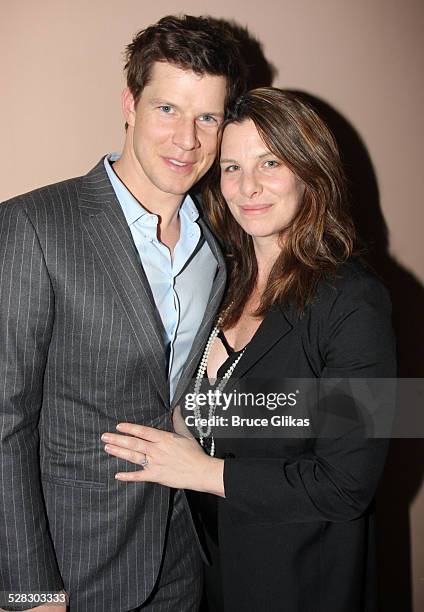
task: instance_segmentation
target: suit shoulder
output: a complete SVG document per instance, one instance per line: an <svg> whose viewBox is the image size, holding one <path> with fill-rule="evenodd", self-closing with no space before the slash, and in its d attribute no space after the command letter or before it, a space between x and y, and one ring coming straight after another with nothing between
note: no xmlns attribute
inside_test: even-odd
<svg viewBox="0 0 424 612"><path fill-rule="evenodd" d="M14 197L0 204L0 210L3 215L18 214L21 212L25 212L31 217L41 212L45 214L59 206L77 201L81 186L82 181L84 177L80 176L55 183L35 189L23 194Z"/></svg>

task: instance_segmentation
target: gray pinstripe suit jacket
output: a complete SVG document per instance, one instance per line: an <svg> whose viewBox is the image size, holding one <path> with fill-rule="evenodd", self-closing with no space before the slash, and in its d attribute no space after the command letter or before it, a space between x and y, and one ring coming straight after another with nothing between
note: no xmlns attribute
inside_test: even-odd
<svg viewBox="0 0 424 612"><path fill-rule="evenodd" d="M153 587L160 565L169 503L169 490L161 485L117 482L114 478L115 471L129 468L127 464L104 453L100 435L125 420L170 430L168 389L161 321L126 222L101 161L89 174L25 194L0 206L0 393L1 416L0 447L0 591L49 591L61 588L63 583L77 598L79 610L125 610L142 604ZM185 379L193 374L225 287L225 271L221 252L206 225L201 221L202 230L219 264L208 305L184 372ZM176 402L184 389L182 380L175 393Z"/></svg>

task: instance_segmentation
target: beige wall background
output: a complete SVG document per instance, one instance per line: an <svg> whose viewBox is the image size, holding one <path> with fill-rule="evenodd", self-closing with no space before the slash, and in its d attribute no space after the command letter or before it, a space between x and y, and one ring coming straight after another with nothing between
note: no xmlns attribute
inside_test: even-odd
<svg viewBox="0 0 424 612"><path fill-rule="evenodd" d="M43 0L39 2L0 0L0 54L1 70L0 131L2 143L0 155L0 201L42 185L84 173L92 167L105 152L120 149L123 138L123 123L120 110L120 93L124 83L122 75L122 51L135 32L166 14L182 12L234 19L249 30L262 43L265 56L278 70L274 85L305 91L324 100L354 127L366 147L377 178L381 210L389 230L390 254L403 280L397 283L398 299L413 301L417 312L417 304L424 304L422 283L424 279L422 169L424 70L422 33L424 29L424 5L421 0L312 0L280 1L217 0L213 3L200 0L146 2L142 0ZM382 505L386 515L386 530L379 543L384 563L382 588L385 592L383 610L409 611L424 610L424 492L420 489L424 451L421 441L405 441L393 456L385 478ZM393 508L399 498L399 484L415 465L414 479L405 493L404 506ZM407 334L406 326L414 321L404 321L402 328L405 332L404 353L408 353L408 338L423 334L414 329ZM406 564L408 571L398 580L396 568ZM403 368L407 375L424 375L416 369ZM398 292L404 287L409 288L405 297ZM400 535L398 541L389 534L390 530Z"/></svg>

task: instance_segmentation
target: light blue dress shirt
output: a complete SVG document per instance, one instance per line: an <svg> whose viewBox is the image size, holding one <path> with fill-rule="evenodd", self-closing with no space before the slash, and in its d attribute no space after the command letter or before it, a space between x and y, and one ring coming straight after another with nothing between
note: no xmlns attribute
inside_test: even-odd
<svg viewBox="0 0 424 612"><path fill-rule="evenodd" d="M158 217L145 209L134 197L113 171L111 163L119 159L120 154L114 153L104 158L105 168L122 209L129 227L142 264L151 288L155 303L160 315L165 331L164 343L168 350L168 371L171 400L204 314L217 268L217 263L206 241L202 238L201 229L197 222L199 214L191 197L187 195L180 208L180 238L174 249L172 259L169 249L157 239L157 231ZM200 240L204 242L196 252Z"/></svg>

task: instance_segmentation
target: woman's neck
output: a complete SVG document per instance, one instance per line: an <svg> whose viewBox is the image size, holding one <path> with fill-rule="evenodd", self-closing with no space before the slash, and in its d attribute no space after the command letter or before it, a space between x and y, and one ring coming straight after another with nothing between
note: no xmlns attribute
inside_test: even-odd
<svg viewBox="0 0 424 612"><path fill-rule="evenodd" d="M272 267L279 256L281 252L281 247L276 239L272 237L254 237L253 242L254 246L258 272L256 284L258 288L263 288L266 286Z"/></svg>

